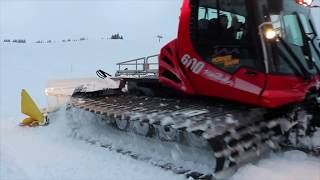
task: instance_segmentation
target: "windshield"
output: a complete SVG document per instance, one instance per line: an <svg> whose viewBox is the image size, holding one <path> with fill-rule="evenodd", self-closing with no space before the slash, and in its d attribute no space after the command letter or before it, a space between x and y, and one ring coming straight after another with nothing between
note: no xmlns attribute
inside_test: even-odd
<svg viewBox="0 0 320 180"><path fill-rule="evenodd" d="M317 47L312 46L312 42L305 41L305 36L311 39L313 35L313 31L311 27L307 17L303 14L297 13L287 14L281 13L283 14L274 14L270 15L271 22L273 23L273 28L276 29L277 35L284 41L273 45L273 61L269 64L271 64L270 70L272 74L291 75L302 75L304 70L311 74L319 74L320 66L319 55L317 55L316 49ZM313 61L313 67L309 68L308 61ZM303 34L306 33L306 35Z"/></svg>
<svg viewBox="0 0 320 180"><path fill-rule="evenodd" d="M192 28L193 33L196 36L192 38L194 46L199 54L207 61L216 66L228 72L233 73L243 66L258 69L255 59L255 51L252 45L252 40L250 40L249 31L250 24L248 22L246 4L246 0L200 0L198 6L194 11L196 11L197 19L196 17L197 22Z"/></svg>

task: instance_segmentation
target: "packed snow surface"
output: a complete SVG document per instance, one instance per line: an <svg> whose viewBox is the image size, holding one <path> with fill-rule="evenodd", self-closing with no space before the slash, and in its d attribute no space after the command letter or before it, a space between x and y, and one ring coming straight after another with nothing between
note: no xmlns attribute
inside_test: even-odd
<svg viewBox="0 0 320 180"><path fill-rule="evenodd" d="M319 171L320 163L320 159L312 157L300 151L289 151L285 152L276 154L271 154L268 158L261 160L256 164L250 164L243 167L239 169L237 173L231 178L234 180L245 180L249 179L270 180L276 179L279 180L319 180L320 176L320 169Z"/></svg>
<svg viewBox="0 0 320 180"><path fill-rule="evenodd" d="M58 112L57 117L52 120L49 126L45 127L30 128L18 126L19 119L15 118L3 119L0 120L0 133L1 137L0 146L0 179L140 179L184 179L183 176L174 174L170 171L166 171L153 166L149 162L138 161L126 156L107 150L96 145L89 144L73 136L67 120L62 112ZM235 180L241 179L246 180L320 180L320 159L315 157L310 156L300 151L288 151L269 155L256 163L247 165L239 169L238 172L230 179Z"/></svg>

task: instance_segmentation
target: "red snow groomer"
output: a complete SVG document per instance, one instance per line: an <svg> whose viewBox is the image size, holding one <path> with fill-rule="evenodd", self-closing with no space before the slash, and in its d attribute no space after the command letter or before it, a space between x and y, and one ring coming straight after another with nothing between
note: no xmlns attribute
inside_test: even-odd
<svg viewBox="0 0 320 180"><path fill-rule="evenodd" d="M205 168L192 168L187 160L176 161L168 158L160 166L180 173L184 173L195 178L207 178L218 177L237 168L242 164L249 162L267 151L284 147L296 148L316 152L318 147L306 146L305 142L316 130L320 123L319 97L320 93L320 64L319 39L310 17L311 1L279 0L184 0L181 11L178 37L162 48L157 69L157 63L150 63L150 57L119 63L119 68L113 80L120 82L119 88L106 88L89 92L86 88L78 88L73 95L69 109L81 109L91 112L103 121L107 121L110 126L129 136L136 134L143 139L158 141L161 145L172 144L179 145L179 152L185 149L200 152L189 161L200 166L209 167L210 171ZM117 151L137 157L144 155L122 146ZM103 78L108 76L100 69L97 74ZM159 154L154 147L154 157ZM172 152L168 145L167 153ZM129 69L132 64L135 69Z"/></svg>

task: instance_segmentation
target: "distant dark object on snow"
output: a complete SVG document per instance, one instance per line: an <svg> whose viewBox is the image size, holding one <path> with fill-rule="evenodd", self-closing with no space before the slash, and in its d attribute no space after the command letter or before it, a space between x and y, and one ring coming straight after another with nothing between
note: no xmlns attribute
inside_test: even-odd
<svg viewBox="0 0 320 180"><path fill-rule="evenodd" d="M110 39L119 39L123 40L123 36L118 33L116 34L111 35Z"/></svg>
<svg viewBox="0 0 320 180"><path fill-rule="evenodd" d="M11 40L10 39L7 39L3 40L3 42L11 42Z"/></svg>
<svg viewBox="0 0 320 180"><path fill-rule="evenodd" d="M22 39L15 39L11 42L16 43L26 43L26 40Z"/></svg>
<svg viewBox="0 0 320 180"><path fill-rule="evenodd" d="M56 41L50 40L39 40L35 41L35 43L54 43Z"/></svg>

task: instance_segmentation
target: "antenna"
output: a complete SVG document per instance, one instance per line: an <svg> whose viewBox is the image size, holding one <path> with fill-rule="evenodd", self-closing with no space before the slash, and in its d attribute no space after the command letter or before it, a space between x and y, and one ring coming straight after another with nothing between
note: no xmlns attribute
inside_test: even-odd
<svg viewBox="0 0 320 180"><path fill-rule="evenodd" d="M162 41L160 40L164 37L161 35L157 35L157 36L159 43Z"/></svg>

